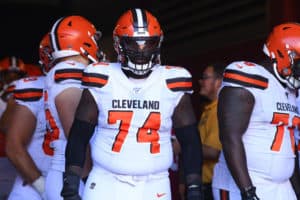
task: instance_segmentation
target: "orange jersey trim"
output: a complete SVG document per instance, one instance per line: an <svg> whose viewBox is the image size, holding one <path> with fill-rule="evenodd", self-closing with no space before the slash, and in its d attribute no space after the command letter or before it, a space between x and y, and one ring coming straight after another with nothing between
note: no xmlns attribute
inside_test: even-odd
<svg viewBox="0 0 300 200"><path fill-rule="evenodd" d="M268 79L262 76L257 75L249 74L242 72L234 70L226 70L224 74L224 81L226 82L230 82L242 85L248 87L252 87L260 89L266 89L268 86Z"/></svg>
<svg viewBox="0 0 300 200"><path fill-rule="evenodd" d="M82 79L82 75L83 71L82 69L63 69L61 70L57 70L55 73L55 82L59 82L69 79L81 80Z"/></svg>
<svg viewBox="0 0 300 200"><path fill-rule="evenodd" d="M28 101L35 101L40 99L43 95L43 90L41 89L25 89L23 90L15 90L14 93L14 98L19 100Z"/></svg>
<svg viewBox="0 0 300 200"><path fill-rule="evenodd" d="M8 93L12 93L14 91L15 87L15 85L11 85L13 86L9 86L6 90L5 92Z"/></svg>
<svg viewBox="0 0 300 200"><path fill-rule="evenodd" d="M171 79L168 79L166 80L167 84L167 86L170 90L175 91L187 91L192 90L192 78L175 78Z"/></svg>
<svg viewBox="0 0 300 200"><path fill-rule="evenodd" d="M91 86L100 87L100 88L107 84L108 80L108 76L106 75L94 73L84 73L82 80L82 85L89 86Z"/></svg>
<svg viewBox="0 0 300 200"><path fill-rule="evenodd" d="M9 100L7 99L12 95L13 95L14 90L15 92L15 85L12 85L10 86L6 89L2 95L2 99L3 97L5 100Z"/></svg>

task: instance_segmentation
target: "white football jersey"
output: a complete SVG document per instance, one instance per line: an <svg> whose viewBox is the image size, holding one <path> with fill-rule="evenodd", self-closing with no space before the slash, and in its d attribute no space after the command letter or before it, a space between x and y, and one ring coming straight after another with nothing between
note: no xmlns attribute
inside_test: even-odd
<svg viewBox="0 0 300 200"><path fill-rule="evenodd" d="M39 77L29 77L21 79L15 82L15 88L13 92L16 103L24 106L28 108L36 118L36 128L29 145L27 146L28 151L36 165L41 171L45 177L47 172L50 165L51 156L45 154L43 150L42 146L46 132L46 123L44 109L44 102L43 93L45 84L45 77L41 76Z"/></svg>
<svg viewBox="0 0 300 200"><path fill-rule="evenodd" d="M156 66L148 78L142 80L130 79L122 72L121 67L119 63L100 63L90 65L85 69L82 82L83 86L88 88L97 103L99 113L98 118L98 124L91 140L91 150L94 167L99 166L107 170L117 174L138 175L144 175L166 171L171 166L173 158L172 146L171 142L172 116L175 108L178 104L185 92L192 93L192 81L190 73L185 69L180 67L160 66Z"/></svg>
<svg viewBox="0 0 300 200"><path fill-rule="evenodd" d="M295 91L283 87L275 77L262 66L248 62L235 62L226 67L224 73L224 77L222 87L241 87L249 91L255 97L255 102L248 127L242 138L245 149L247 161L247 166L250 174L257 174L262 178L277 182L281 182L289 179L293 173L295 161L295 144L294 131L295 127L299 127L300 121L298 109L296 102L296 98ZM228 189L236 187L228 169L227 168L223 153L222 152L214 171L214 186L218 188ZM235 124L240 122L231 122Z"/></svg>
<svg viewBox="0 0 300 200"><path fill-rule="evenodd" d="M47 132L43 146L45 152L50 155L53 155L51 169L62 171L64 171L65 167L65 149L67 140L66 139L64 131L61 124L55 104L55 98L62 92L70 87L81 88L81 83L82 73L85 66L81 63L74 61L67 60L59 63L52 68L48 73L46 77L46 90L45 107L47 126Z"/></svg>
<svg viewBox="0 0 300 200"><path fill-rule="evenodd" d="M300 126L295 132L295 137L297 148L298 153L299 157L298 162L299 160L299 171L300 169ZM298 108L300 105L300 90L298 90L297 103Z"/></svg>

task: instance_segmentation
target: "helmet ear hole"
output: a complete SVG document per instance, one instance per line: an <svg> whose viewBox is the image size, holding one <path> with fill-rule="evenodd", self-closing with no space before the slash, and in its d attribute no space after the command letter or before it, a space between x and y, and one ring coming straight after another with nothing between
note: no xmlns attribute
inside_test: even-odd
<svg viewBox="0 0 300 200"><path fill-rule="evenodd" d="M283 75L287 76L291 74L291 69L286 67L287 68L283 68L282 73Z"/></svg>

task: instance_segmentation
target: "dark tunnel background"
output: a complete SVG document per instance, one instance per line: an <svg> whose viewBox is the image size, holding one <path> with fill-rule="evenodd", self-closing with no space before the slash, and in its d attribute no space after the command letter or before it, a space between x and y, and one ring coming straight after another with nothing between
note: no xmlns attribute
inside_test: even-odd
<svg viewBox="0 0 300 200"><path fill-rule="evenodd" d="M138 7L145 8L152 12L158 19L164 32L164 40L162 46L162 60L163 64L182 66L190 70L194 78L195 96L195 102L199 101L197 94L198 85L196 81L201 72L202 67L211 62L220 61L227 63L236 60L245 60L257 62L263 58L262 46L268 33L274 25L289 21L300 22L299 0L183 0L146 1L134 0L51 0L0 0L0 24L1 28L0 47L0 58L13 55L21 58L27 63L38 63L38 46L43 35L48 32L52 24L60 17L73 14L81 15L93 22L103 35L101 45L110 60L114 61L116 56L112 46L112 32L116 21L123 12L130 8ZM199 110L199 103L195 103L195 110Z"/></svg>

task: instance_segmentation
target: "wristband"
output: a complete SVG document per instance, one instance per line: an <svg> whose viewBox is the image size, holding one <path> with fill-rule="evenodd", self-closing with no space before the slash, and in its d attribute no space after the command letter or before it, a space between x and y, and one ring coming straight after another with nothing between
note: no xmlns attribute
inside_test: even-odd
<svg viewBox="0 0 300 200"><path fill-rule="evenodd" d="M42 176L39 177L31 184L34 189L41 195L44 193L45 189L45 178Z"/></svg>

